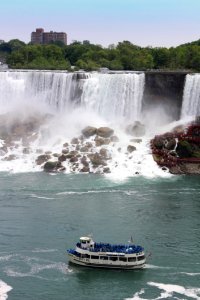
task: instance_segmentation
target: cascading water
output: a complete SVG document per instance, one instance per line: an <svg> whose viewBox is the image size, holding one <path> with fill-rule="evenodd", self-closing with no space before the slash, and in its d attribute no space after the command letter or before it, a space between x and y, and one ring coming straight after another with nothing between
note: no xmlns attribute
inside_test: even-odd
<svg viewBox="0 0 200 300"><path fill-rule="evenodd" d="M142 101L145 79L145 74L91 74L90 78L85 82L83 92L81 99L82 104L86 106L86 108L94 111L105 118L109 120L117 120L124 119L129 122L142 119L141 118Z"/></svg>
<svg viewBox="0 0 200 300"><path fill-rule="evenodd" d="M136 175L152 176L159 175L163 173L157 166L149 152L148 139L144 138L138 141L124 131L126 125L142 119L142 100L145 81L145 75L136 73L124 74L75 73L30 71L24 72L0 72L0 128L1 132L0 149L0 170L18 172L37 171L42 170L44 164L36 163L38 156L42 155L55 162L63 158L62 165L66 168L66 172L81 172L83 166L87 168L81 161L87 159L90 172L99 173L109 172L118 178ZM113 127L116 136L112 142L106 140L100 145L96 145L101 142L95 140L95 136L85 140L79 139L78 144L70 142L73 137L79 137L82 129L87 126L93 126L97 127L106 126ZM105 155L103 165L96 167L90 160L92 155L101 151ZM77 157L73 157L69 160L62 156L63 147L68 148L63 151L75 151ZM135 150L133 154L127 151L129 145ZM93 157L93 161L99 157ZM23 117L20 116L23 111Z"/></svg>
<svg viewBox="0 0 200 300"><path fill-rule="evenodd" d="M186 77L186 80L184 90L183 101L181 113L181 118L184 118L190 116L196 116L200 115L200 74L189 75L189 73Z"/></svg>

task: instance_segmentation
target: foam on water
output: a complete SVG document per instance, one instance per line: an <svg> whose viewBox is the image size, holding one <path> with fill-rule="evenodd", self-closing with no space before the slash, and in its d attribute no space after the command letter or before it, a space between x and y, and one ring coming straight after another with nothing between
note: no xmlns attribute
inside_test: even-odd
<svg viewBox="0 0 200 300"><path fill-rule="evenodd" d="M8 292L12 290L12 287L7 284L1 280L0 281L0 300L6 300L8 297Z"/></svg>
<svg viewBox="0 0 200 300"><path fill-rule="evenodd" d="M200 298L200 288L187 287L187 288L184 287L179 285L169 284L160 283L152 282L148 282L147 284L147 288L143 289L140 291L135 293L133 297L131 298L126 298L126 300L149 300L174 299L178 299L182 300L185 298L181 298L185 296L189 299L195 299L199 300ZM162 290L161 291L159 296L155 298L145 298L141 297L141 295L146 294L150 286L158 289L158 291Z"/></svg>

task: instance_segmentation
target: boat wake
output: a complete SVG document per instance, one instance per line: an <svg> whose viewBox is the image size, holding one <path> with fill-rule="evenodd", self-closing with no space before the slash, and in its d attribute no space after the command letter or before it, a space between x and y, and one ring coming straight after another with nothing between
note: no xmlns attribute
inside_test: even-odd
<svg viewBox="0 0 200 300"><path fill-rule="evenodd" d="M147 284L147 288L143 289L138 292L136 292L132 298L127 298L124 300L155 300L168 299L173 300L171 299L181 300L186 299L182 297L187 297L187 299L195 299L199 300L200 298L200 288L185 287L178 285L160 283L152 282L148 282ZM149 290L150 287L157 288L159 293L160 293L157 297L153 298L144 295L148 294ZM145 298L142 296L143 294Z"/></svg>
<svg viewBox="0 0 200 300"><path fill-rule="evenodd" d="M0 300L6 300L8 297L7 293L8 295L8 291L9 293L12 289L12 287L8 285L4 282L1 280L0 281Z"/></svg>

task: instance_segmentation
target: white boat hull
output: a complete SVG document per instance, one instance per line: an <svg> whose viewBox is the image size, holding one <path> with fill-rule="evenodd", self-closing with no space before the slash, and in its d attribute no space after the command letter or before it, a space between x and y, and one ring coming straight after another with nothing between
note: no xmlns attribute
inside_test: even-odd
<svg viewBox="0 0 200 300"><path fill-rule="evenodd" d="M127 263L113 262L108 261L107 263L104 263L104 261L97 260L96 262L92 262L88 259L80 258L72 254L68 254L70 263L82 266L90 267L95 268L99 268L118 269L124 269L128 270L137 269L141 269L145 267L145 258L143 261L131 263Z"/></svg>

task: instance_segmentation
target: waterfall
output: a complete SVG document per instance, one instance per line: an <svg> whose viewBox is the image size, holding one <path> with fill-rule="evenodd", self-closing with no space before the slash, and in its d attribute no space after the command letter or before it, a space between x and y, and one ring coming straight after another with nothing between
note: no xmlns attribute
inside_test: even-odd
<svg viewBox="0 0 200 300"><path fill-rule="evenodd" d="M26 104L44 105L44 104L54 110L58 110L62 111L66 107L81 101L79 100L82 81L81 80L77 80L74 74L63 73L59 72L49 72L29 71L27 72L22 71L18 72L0 72L0 100L1 112L3 108L5 112L7 110L13 106L27 105Z"/></svg>
<svg viewBox="0 0 200 300"><path fill-rule="evenodd" d="M128 121L140 120L141 116L142 102L145 78L145 74L136 74L132 73L128 74L91 74L90 78L85 82L82 95L81 100L82 105L85 105L87 109L90 109L96 112L101 116L104 116L107 120L123 119L130 120Z"/></svg>
<svg viewBox="0 0 200 300"><path fill-rule="evenodd" d="M115 120L124 119L132 121L136 120L140 120L142 105L142 100L145 78L145 74L121 74L77 73L52 72L36 71L15 71L13 72L0 72L0 101L1 113L13 106L21 106L32 103L38 106L45 105L55 111L64 111L75 106L82 106L86 111L91 110L107 120Z"/></svg>
<svg viewBox="0 0 200 300"><path fill-rule="evenodd" d="M183 100L182 108L181 113L181 118L184 118L188 116L196 116L200 115L200 74L196 74L192 75L187 75L184 89Z"/></svg>

